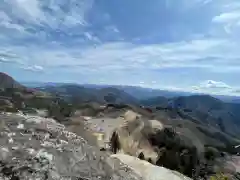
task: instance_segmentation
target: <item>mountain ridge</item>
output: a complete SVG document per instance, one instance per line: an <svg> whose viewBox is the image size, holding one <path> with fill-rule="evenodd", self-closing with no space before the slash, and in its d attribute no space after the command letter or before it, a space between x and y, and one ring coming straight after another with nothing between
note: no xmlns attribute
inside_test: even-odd
<svg viewBox="0 0 240 180"><path fill-rule="evenodd" d="M113 87L106 87L97 89L95 88L85 87L81 85L77 85L69 84L68 85L50 86L41 87L37 88L36 89L52 93L56 93L61 96L66 96L75 100L77 100L77 99L82 102L86 102L93 101L103 103L107 103L105 102L112 103L116 103L129 104L127 103L134 104L138 104L138 100L130 95L124 91Z"/></svg>
<svg viewBox="0 0 240 180"><path fill-rule="evenodd" d="M122 86L112 86L104 85L100 86L92 85L82 86L76 85L70 84L72 85L54 86L47 86L42 88L48 91L46 87L51 87L56 91L62 87L67 89L75 87L76 88L74 92L68 92L68 95L73 95L75 100L78 98L88 102L93 101L101 103L107 103L134 104L138 106L160 107L165 108L172 108L180 111L184 117L190 117L194 122L196 118L196 120L202 122L206 125L210 124L220 130L232 136L239 136L240 132L240 121L238 120L240 116L240 105L236 103L226 102L214 96L202 94L201 95L197 94L184 96L172 96L168 97L160 96L150 98L146 100L140 100L133 96L135 91L136 87ZM110 101L106 101L103 97L107 97ZM77 88L80 87L80 89Z"/></svg>
<svg viewBox="0 0 240 180"><path fill-rule="evenodd" d="M216 98L223 100L225 102L236 103L240 103L240 96L226 95L218 95L202 93L187 92L170 90L165 90L149 88L137 86L124 85L120 85L96 84L88 84L68 83L63 83L57 82L59 83L49 82L43 82L39 83L35 82L22 82L25 86L35 88L49 86L73 85L82 86L87 88L102 89L100 88L114 87L118 89L124 90L125 92L139 100L146 100L150 98L154 98L159 96L163 96L169 98L171 98L181 96L202 95L209 95Z"/></svg>
<svg viewBox="0 0 240 180"><path fill-rule="evenodd" d="M109 86L101 87L93 87L71 84L59 85L49 84L46 86L40 87L33 89L36 92L42 92L50 94L49 97L32 94L27 92L16 89L8 89L3 95L12 96L12 102L16 108L15 112L21 111L25 113L26 108L34 110L33 114L37 114L39 110L46 110L44 117L52 118L65 125L70 123L74 118L78 118L82 123L86 122L81 117L90 117L89 121L95 122L99 121L100 124L96 124L92 127L108 128L115 121L127 118L139 120L139 118L144 122L153 121L161 123L166 127L165 131L157 133L156 138L150 135L149 139L153 146L157 145L159 149L158 153L164 152L160 164L165 167L172 170L177 170L182 173L191 177L192 167L185 170L181 169L181 161L175 161L181 159L187 162L191 155L187 150L182 158L183 147L191 150L195 158L201 160L201 164L195 164L194 167L201 168L205 160L204 153L208 153L215 158L215 154L211 154L216 152L216 157L220 157L222 153L227 153L235 156L238 152L234 147L240 143L239 131L240 129L240 123L238 119L240 116L240 104L227 103L209 95L195 95L191 96L163 97L152 98L143 101L139 100L125 91L119 88ZM214 170L210 167L202 167L209 174ZM190 138L192 143L189 147L187 146ZM146 132L150 129L146 128L142 133ZM206 163L211 166L211 161ZM107 119L111 119L110 123ZM16 82L12 79L13 83Z"/></svg>
<svg viewBox="0 0 240 180"><path fill-rule="evenodd" d="M65 84L53 84L55 83L33 89L36 91L39 91L49 93L53 96L53 99L59 97L73 105L81 107L83 103L91 103L93 102L103 104L118 104L127 105L125 104L133 105L137 107L144 106L148 107L155 108L165 109L170 111L172 115L176 112L184 119L186 118L194 122L200 122L206 125L206 126L210 125L230 135L235 137L239 136L240 132L240 123L239 119L240 115L240 104L234 103L227 103L215 97L208 95L203 95L173 96L167 97L159 96L150 98L146 100L140 100L133 96L132 95L138 87L124 86L116 86L104 85L100 86L96 85L85 85L87 86L72 84L73 83ZM40 99L40 104L46 104L46 102L51 102L52 100ZM12 78L7 76L8 80L13 82L9 83L13 85L16 81ZM30 104L35 103L34 97L33 95L33 100ZM143 89L144 91L147 89ZM127 92L131 91L131 93Z"/></svg>
<svg viewBox="0 0 240 180"><path fill-rule="evenodd" d="M1 72L0 73L0 88L5 88L3 89L8 88L14 88L21 89L25 89L25 86L22 85L18 82L12 78L12 77L5 73Z"/></svg>
<svg viewBox="0 0 240 180"><path fill-rule="evenodd" d="M239 136L240 132L239 127L240 129L240 119L239 121L240 113L240 104L231 103L227 103L223 101L209 95L195 95L191 96L182 96L168 99L164 98L154 98L147 100L141 101L142 105L150 106L154 107L156 106L165 107L182 110L187 116L195 117L206 124L206 125L210 124L216 127L226 133L235 136L235 135Z"/></svg>

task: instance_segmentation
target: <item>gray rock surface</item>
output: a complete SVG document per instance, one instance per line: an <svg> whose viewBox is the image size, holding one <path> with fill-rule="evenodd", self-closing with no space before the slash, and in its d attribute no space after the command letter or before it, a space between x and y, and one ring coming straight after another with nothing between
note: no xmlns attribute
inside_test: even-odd
<svg viewBox="0 0 240 180"><path fill-rule="evenodd" d="M132 180L141 180L141 177L135 173L130 168L123 164L118 159L111 158L97 149L89 145L84 139L77 135L66 130L64 126L56 122L52 119L48 119L35 116L26 116L19 114L2 114L0 116L0 179L23 180L48 180L85 180L89 179L108 180L112 179L115 180L127 179Z"/></svg>
<svg viewBox="0 0 240 180"><path fill-rule="evenodd" d="M135 157L123 154L115 154L111 156L119 159L130 167L138 174L146 180L193 180L175 171L172 171L163 167L153 165L150 163L146 161L141 160Z"/></svg>

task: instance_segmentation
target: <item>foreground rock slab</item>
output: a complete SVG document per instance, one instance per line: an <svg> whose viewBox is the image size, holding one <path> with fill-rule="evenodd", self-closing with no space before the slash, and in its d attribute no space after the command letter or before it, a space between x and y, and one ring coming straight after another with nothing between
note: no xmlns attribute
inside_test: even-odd
<svg viewBox="0 0 240 180"><path fill-rule="evenodd" d="M97 149L91 146L81 137L73 133L66 130L64 126L51 119L43 118L35 116L27 116L20 114L0 114L0 179L23 180L87 180L111 180L141 180L142 178L126 165L125 165L115 158L111 158Z"/></svg>
<svg viewBox="0 0 240 180"><path fill-rule="evenodd" d="M146 161L141 160L135 157L123 154L113 154L115 155L111 155L111 157L118 159L123 162L123 163L128 165L131 169L145 180L191 180L191 179L175 171L173 171L166 169L166 168L153 165Z"/></svg>

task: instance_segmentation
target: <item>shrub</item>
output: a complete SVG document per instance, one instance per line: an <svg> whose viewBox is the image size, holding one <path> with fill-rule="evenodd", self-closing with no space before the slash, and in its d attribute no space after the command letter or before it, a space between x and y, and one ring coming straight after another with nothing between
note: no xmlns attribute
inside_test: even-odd
<svg viewBox="0 0 240 180"><path fill-rule="evenodd" d="M48 111L48 116L54 118L59 121L63 121L65 118L70 117L72 116L75 111L75 109L72 105L67 103L63 101L59 101L54 103L54 102L49 105L47 109Z"/></svg>
<svg viewBox="0 0 240 180"><path fill-rule="evenodd" d="M220 156L220 154L217 149L216 149L212 147L206 147L205 150L205 154L204 155L206 160L212 161L218 156Z"/></svg>
<svg viewBox="0 0 240 180"><path fill-rule="evenodd" d="M230 180L228 177L221 173L217 173L216 175L210 176L210 180Z"/></svg>

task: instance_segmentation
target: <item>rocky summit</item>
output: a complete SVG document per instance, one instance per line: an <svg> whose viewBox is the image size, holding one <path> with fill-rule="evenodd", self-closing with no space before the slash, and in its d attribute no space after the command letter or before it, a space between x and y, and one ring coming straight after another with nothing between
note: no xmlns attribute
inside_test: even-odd
<svg viewBox="0 0 240 180"><path fill-rule="evenodd" d="M238 122L240 104L227 103L208 96L197 96L173 98L162 100L158 98L147 101L136 101L123 91L112 88L103 88L81 87L73 85L35 88L34 89L2 85L0 89L0 180L28 180L69 179L86 180L93 179L116 180L120 179L129 180L181 180L185 179L204 180L216 180L220 179L235 180L240 179L239 161L240 145ZM10 76L8 84L18 84Z"/></svg>
<svg viewBox="0 0 240 180"><path fill-rule="evenodd" d="M107 153L100 152L97 148L91 146L81 137L71 132L67 131L64 125L57 123L54 119L35 116L24 115L20 113L0 113L0 126L1 130L0 137L0 179L7 180L64 180L127 180L163 180L167 179L182 180L190 180L190 179L181 174L162 167L155 166L147 162L131 156L123 154L107 155Z"/></svg>
<svg viewBox="0 0 240 180"><path fill-rule="evenodd" d="M96 180L105 180L109 179L119 180L123 179L140 180L142 178L126 165L125 165L115 158L110 157L91 146L81 137L71 132L65 130L65 127L52 119L33 116L26 116L21 114L3 113L0 116L0 126L1 130L0 139L0 179L23 180L45 180L49 179L56 180Z"/></svg>

